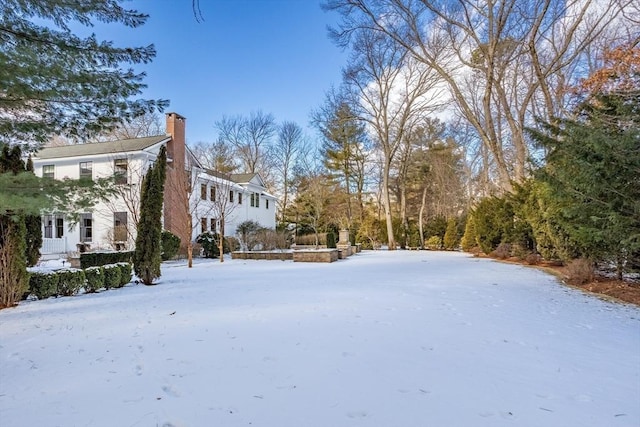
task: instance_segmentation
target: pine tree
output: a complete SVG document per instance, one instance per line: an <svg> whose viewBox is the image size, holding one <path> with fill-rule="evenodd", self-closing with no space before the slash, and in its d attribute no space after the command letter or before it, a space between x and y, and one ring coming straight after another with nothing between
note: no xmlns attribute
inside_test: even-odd
<svg viewBox="0 0 640 427"><path fill-rule="evenodd" d="M144 177L142 184L140 202L140 219L137 227L136 246L133 261L135 273L145 285L151 285L161 274L160 266L162 261L161 256L162 212L164 189L166 174L166 149L163 145L155 163Z"/></svg>
<svg viewBox="0 0 640 427"><path fill-rule="evenodd" d="M0 142L17 143L43 143L51 134L65 134L72 137L85 138L112 128L119 123L144 113L165 108L167 101L131 100L146 87L142 81L145 73L136 73L128 66L150 62L156 54L153 45L142 47L115 47L112 42L98 40L95 35L84 37L74 34L70 28L80 25L90 27L97 21L105 23L119 23L131 28L137 28L144 24L148 16L133 10L127 10L120 6L121 0L84 0L72 1L46 0L3 0L0 4L0 106Z"/></svg>

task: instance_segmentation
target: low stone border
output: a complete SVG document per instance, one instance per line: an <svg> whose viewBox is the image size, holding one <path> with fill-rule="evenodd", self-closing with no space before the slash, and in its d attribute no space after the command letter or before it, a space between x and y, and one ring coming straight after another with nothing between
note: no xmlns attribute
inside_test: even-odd
<svg viewBox="0 0 640 427"><path fill-rule="evenodd" d="M293 252L293 262L320 262L329 263L337 261L339 258L339 251L336 249L321 249L317 250L297 250Z"/></svg>
<svg viewBox="0 0 640 427"><path fill-rule="evenodd" d="M280 260L284 261L293 259L293 252L290 251L284 252L258 251L244 252L237 251L231 253L232 259L253 260Z"/></svg>

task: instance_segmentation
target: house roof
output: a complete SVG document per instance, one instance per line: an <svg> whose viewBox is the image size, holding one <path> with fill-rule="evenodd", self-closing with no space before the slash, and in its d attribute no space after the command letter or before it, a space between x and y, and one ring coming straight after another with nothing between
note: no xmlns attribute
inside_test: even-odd
<svg viewBox="0 0 640 427"><path fill-rule="evenodd" d="M105 142L70 145L57 147L48 147L42 149L35 153L35 158L42 159L47 159L71 157L77 157L93 155L107 154L137 151L143 150L161 142L170 140L172 136L164 135Z"/></svg>
<svg viewBox="0 0 640 427"><path fill-rule="evenodd" d="M231 174L230 176L233 181L237 183L248 183L258 174L254 173L244 173L240 174Z"/></svg>

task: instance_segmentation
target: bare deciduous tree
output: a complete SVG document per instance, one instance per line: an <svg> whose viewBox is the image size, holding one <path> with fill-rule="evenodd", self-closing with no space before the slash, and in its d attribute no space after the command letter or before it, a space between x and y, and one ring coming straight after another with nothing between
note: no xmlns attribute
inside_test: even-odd
<svg viewBox="0 0 640 427"><path fill-rule="evenodd" d="M446 83L460 113L474 128L491 156L503 190L510 190L512 181L521 181L526 175L526 165L530 149L524 129L532 124L534 115L549 120L563 112L568 101L566 87L585 73L589 60L605 39L608 45L621 38L638 39L638 31L628 31L637 17L637 5L633 6L635 0L545 0L526 2L519 0L498 0L494 1L460 0L453 2L446 0L327 0L325 8L341 12L344 21L332 32L337 41L345 45L363 28L383 34L427 66L435 70Z"/></svg>
<svg viewBox="0 0 640 427"><path fill-rule="evenodd" d="M285 224L285 215L290 199L293 170L308 151L308 145L303 136L302 129L296 122L286 121L279 126L278 136L273 145L272 150L272 157L274 169L277 173L275 180L279 188L280 198L279 202L280 222Z"/></svg>
<svg viewBox="0 0 640 427"><path fill-rule="evenodd" d="M273 115L259 111L251 113L248 118L243 116L225 117L214 124L219 133L218 137L220 141L233 147L243 172L248 173L259 173L265 181L270 181L271 173L269 159L271 143L277 129Z"/></svg>
<svg viewBox="0 0 640 427"><path fill-rule="evenodd" d="M381 154L382 168L382 200L387 227L388 247L392 250L396 248L393 226L391 200L389 190L392 165L408 129L422 117L440 108L441 97L437 87L439 80L434 71L408 56L406 50L379 33L364 29L356 34L352 46L354 52L350 66L344 73L345 83L349 85L353 99L352 105L358 105L356 113L360 119L367 123Z"/></svg>

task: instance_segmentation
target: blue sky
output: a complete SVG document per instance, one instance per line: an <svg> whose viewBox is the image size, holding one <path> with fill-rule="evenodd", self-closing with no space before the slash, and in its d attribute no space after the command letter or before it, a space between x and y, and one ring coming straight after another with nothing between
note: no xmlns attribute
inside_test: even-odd
<svg viewBox="0 0 640 427"><path fill-rule="evenodd" d="M328 88L340 85L341 68L345 63L347 55L327 38L327 25L336 21L337 15L322 11L319 0L199 0L204 22L195 22L190 0L135 0L123 3L126 8L134 8L151 16L143 27L132 29L109 25L94 28L99 37L114 41L120 45L142 46L153 43L158 51L155 61L140 68L147 72L145 97L169 99L171 103L167 111L177 112L187 118L187 142L191 144L201 141L214 141L215 135L214 122L226 115L247 115L258 110L273 114L278 122L286 120L294 121L302 126L310 137L317 138L308 124L310 111L321 104Z"/></svg>

